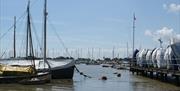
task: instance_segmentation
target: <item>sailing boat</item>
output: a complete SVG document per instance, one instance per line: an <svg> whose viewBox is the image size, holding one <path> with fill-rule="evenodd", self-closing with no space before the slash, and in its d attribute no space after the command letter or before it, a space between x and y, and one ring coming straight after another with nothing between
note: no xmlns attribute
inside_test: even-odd
<svg viewBox="0 0 180 91"><path fill-rule="evenodd" d="M51 67L51 71L52 79L72 79L73 77L75 64L75 60L73 59L58 59L56 60L48 60L49 63Z"/></svg>
<svg viewBox="0 0 180 91"><path fill-rule="evenodd" d="M31 61L31 64L25 65L20 64L12 65L4 64L0 64L0 83L13 83L30 84L37 84L50 82L51 79L51 75L49 70L41 72L39 72L36 70L35 63L33 48L33 44L32 39L30 23L30 9L29 11L30 5L30 1L28 2L27 13L27 33L26 37L27 35L26 50L26 61ZM46 54L44 51L44 60L47 64L46 58ZM45 1L45 9L46 7L46 0ZM46 43L45 41L44 46L46 46ZM44 47L44 50L46 50L45 48L47 47ZM13 58L12 60L14 61ZM46 32L45 30L44 32ZM46 41L46 39L44 40Z"/></svg>
<svg viewBox="0 0 180 91"><path fill-rule="evenodd" d="M47 8L46 10L47 5L47 1L45 0L44 11L44 55L43 60L35 59L35 62L34 62L36 70L38 71L36 72L42 72L46 71L44 72L50 71L51 73L52 80L53 79L72 79L73 77L75 64L75 60L73 59L60 59L52 60L48 59L47 61L46 56L46 24L47 26L46 22L47 23L46 19L47 21ZM25 59L30 59L34 58L34 54L33 56L29 56L28 55ZM15 61L13 61L16 66L17 62ZM20 58L21 61L23 59L24 60L24 58ZM19 58L14 58L17 59L19 60ZM27 55L27 53L25 54ZM26 49L27 51L27 48Z"/></svg>
<svg viewBox="0 0 180 91"><path fill-rule="evenodd" d="M48 63L44 65L42 61L43 60L39 60L38 65L39 68L38 69L39 72L41 72L49 70L48 67L52 68L50 69L51 73L52 79L72 79L73 77L75 64L75 60L73 59L59 59L53 60L47 59L49 60L45 60L46 63ZM45 15L44 20L44 31L46 31L46 25L47 11L45 7L44 12L44 17ZM44 47L45 51L44 49L44 54L46 53L46 40L45 40L46 38L44 38L44 44L45 42L44 46L45 45ZM46 32L43 33L45 33L44 36L46 37ZM44 57L47 56L45 55L44 55ZM45 1L46 3L46 0ZM46 7L46 4L45 5Z"/></svg>

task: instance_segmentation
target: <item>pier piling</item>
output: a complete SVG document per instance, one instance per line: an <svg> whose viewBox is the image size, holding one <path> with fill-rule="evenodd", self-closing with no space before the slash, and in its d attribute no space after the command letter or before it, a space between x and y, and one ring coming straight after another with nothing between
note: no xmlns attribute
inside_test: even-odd
<svg viewBox="0 0 180 91"><path fill-rule="evenodd" d="M165 69L151 68L145 68L136 66L132 66L131 65L130 70L134 75L136 72L137 75L141 75L146 77L155 78L159 80L164 82L168 82L168 79L170 79L174 81L170 81L178 85L179 87L180 85L180 71L178 70L171 70Z"/></svg>

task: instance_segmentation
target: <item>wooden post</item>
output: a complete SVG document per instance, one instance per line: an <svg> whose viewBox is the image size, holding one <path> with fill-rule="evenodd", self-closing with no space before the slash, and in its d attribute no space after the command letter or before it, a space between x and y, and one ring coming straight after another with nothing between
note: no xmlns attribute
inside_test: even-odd
<svg viewBox="0 0 180 91"><path fill-rule="evenodd" d="M167 81L167 74L164 74L164 80Z"/></svg>
<svg viewBox="0 0 180 91"><path fill-rule="evenodd" d="M157 71L156 73L156 77L158 80L158 77L159 73Z"/></svg>
<svg viewBox="0 0 180 91"><path fill-rule="evenodd" d="M165 74L161 73L160 74L160 80L163 81L164 81L164 76L163 75Z"/></svg>
<svg viewBox="0 0 180 91"><path fill-rule="evenodd" d="M136 70L136 74L139 75L139 70L135 69Z"/></svg>
<svg viewBox="0 0 180 91"><path fill-rule="evenodd" d="M150 71L150 78L153 78L153 71Z"/></svg>
<svg viewBox="0 0 180 91"><path fill-rule="evenodd" d="M175 77L176 81L176 85L180 86L180 82L179 77L178 75L175 75L176 79Z"/></svg>

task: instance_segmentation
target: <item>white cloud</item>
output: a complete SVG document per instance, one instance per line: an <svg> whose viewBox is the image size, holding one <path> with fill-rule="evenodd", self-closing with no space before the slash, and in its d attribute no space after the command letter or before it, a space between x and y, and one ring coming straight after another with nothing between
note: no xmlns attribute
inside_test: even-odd
<svg viewBox="0 0 180 91"><path fill-rule="evenodd" d="M145 31L145 35L152 37L154 41L155 40L156 41L160 38L166 42L170 42L170 40L174 40L172 41L175 42L180 41L180 34L175 33L173 29L172 28L164 27L160 29L155 31L155 32L150 31L152 30L147 30Z"/></svg>
<svg viewBox="0 0 180 91"><path fill-rule="evenodd" d="M145 33L145 35L150 36L152 36L153 35L151 31L150 30L146 30Z"/></svg>
<svg viewBox="0 0 180 91"><path fill-rule="evenodd" d="M173 29L165 27L164 27L161 29L156 31L156 35L160 37L169 39L170 38L173 36Z"/></svg>
<svg viewBox="0 0 180 91"><path fill-rule="evenodd" d="M172 4L166 5L168 4L163 4L163 8L167 10L169 11L167 12L180 12L180 4L170 3Z"/></svg>
<svg viewBox="0 0 180 91"><path fill-rule="evenodd" d="M163 29L157 30L154 32L150 31L152 30L147 30L145 31L145 35L152 37L155 39L163 38L164 39L170 39L172 37L173 33L173 29L168 28L166 27L161 28Z"/></svg>

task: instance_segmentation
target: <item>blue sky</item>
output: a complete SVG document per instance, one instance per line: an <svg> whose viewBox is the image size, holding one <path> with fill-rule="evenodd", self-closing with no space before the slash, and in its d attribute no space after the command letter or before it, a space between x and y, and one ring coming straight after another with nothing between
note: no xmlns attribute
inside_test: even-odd
<svg viewBox="0 0 180 91"><path fill-rule="evenodd" d="M151 49L160 45L157 40L160 36L164 42L166 41L166 37L168 33L163 33L172 29L171 33L175 34L180 33L180 0L48 0L48 18L54 26L56 30L73 56L77 56L77 51L80 50L82 52L78 54L84 57L88 57L88 48L91 54L93 49L94 55L93 57L97 58L97 55L102 56L112 57L112 50L114 46L116 55L117 56L123 57L127 56L126 54L126 46L128 41L129 47L130 48L132 47L132 30L133 12L136 16L136 20L135 41L135 48L149 48ZM27 6L27 0L0 0L0 29L1 35L12 25L14 16L20 17L25 11ZM42 20L43 0L31 0L31 13L33 21L35 27L39 37L41 36L42 28ZM58 50L63 51L63 48L59 41L55 36L51 27L48 25L48 48L50 51L55 50L59 52ZM8 44L12 43L11 38L12 30L7 36L1 39L1 50L7 49L7 50L13 46ZM25 28L25 21L21 21L17 27L19 38L21 41ZM129 53L133 50L129 48ZM19 41L18 44L22 44ZM20 49L22 47L17 47ZM63 52L60 53L63 55Z"/></svg>

